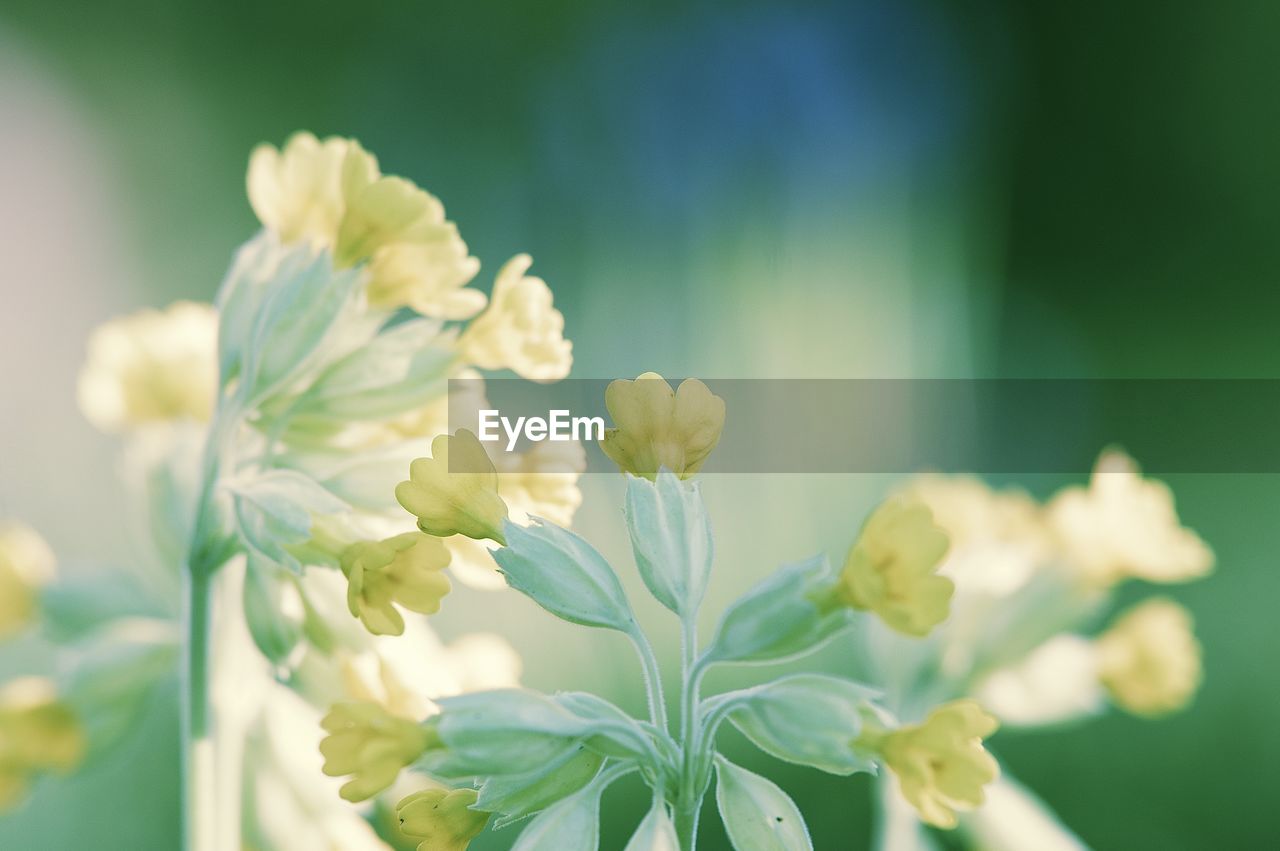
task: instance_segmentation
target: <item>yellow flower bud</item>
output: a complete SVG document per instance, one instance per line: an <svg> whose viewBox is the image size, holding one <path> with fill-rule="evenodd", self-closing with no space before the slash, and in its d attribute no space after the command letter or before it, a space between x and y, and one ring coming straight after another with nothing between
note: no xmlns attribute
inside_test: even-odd
<svg viewBox="0 0 1280 851"><path fill-rule="evenodd" d="M551 290L542 279L524 275L533 262L529 255L521 254L507 262L498 273L488 310L472 322L459 341L463 357L480 368L490 370L509 369L525 378L536 381L554 381L568 376L572 363L571 343L563 337L564 322L562 314L554 308Z"/></svg>
<svg viewBox="0 0 1280 851"><path fill-rule="evenodd" d="M0 524L0 640L13 635L30 625L38 612L38 588L53 578L55 567L54 555L48 545L33 529L17 523Z"/></svg>
<svg viewBox="0 0 1280 851"><path fill-rule="evenodd" d="M433 614L439 610L442 598L451 590L451 584L442 571L449 564L450 555L440 539L418 532L410 532L383 540L356 543L346 549L341 558L341 568L348 580L348 606L353 616L358 617L372 634L401 635L406 625L396 605L424 614Z"/></svg>
<svg viewBox="0 0 1280 851"><path fill-rule="evenodd" d="M1087 582L1102 588L1128 578L1164 583L1185 581L1203 576L1213 568L1213 551L1192 531L1182 526L1176 511L1173 494L1163 482L1143 478L1135 462L1122 452L1111 450L1100 456L1088 488L1071 487L1058 494L1047 506L1049 521L1066 554L1069 563L1078 568Z"/></svg>
<svg viewBox="0 0 1280 851"><path fill-rule="evenodd" d="M1192 618L1185 608L1170 600L1158 598L1140 604L1118 619L1096 642L1099 678L1117 704L1131 713L1147 716L1157 716L1181 709L1190 701L1201 681L1201 650L1192 630Z"/></svg>
<svg viewBox="0 0 1280 851"><path fill-rule="evenodd" d="M52 772L64 774L74 769L83 759L86 745L83 731L73 711L58 700L53 683L45 678L28 677L12 681L0 689L0 809L13 805L24 795L32 782L42 774Z"/></svg>
<svg viewBox="0 0 1280 851"><path fill-rule="evenodd" d="M410 481L401 482L396 489L396 497L403 507L418 518L419 529L428 534L443 538L458 534L479 540L490 539L503 543L502 522L507 516L507 507L498 494L498 479L495 467L474 433L461 429L452 436L439 435L432 442L432 457L416 459L410 466Z"/></svg>
<svg viewBox="0 0 1280 851"><path fill-rule="evenodd" d="M375 703L343 703L335 706L321 722L328 735L321 741L320 750L325 759L323 772L330 777L352 776L351 780L341 787L340 795L351 803L367 800L391 786L402 769L412 764L437 741L428 729L413 722L393 715Z"/></svg>
<svg viewBox="0 0 1280 851"><path fill-rule="evenodd" d="M955 585L951 580L936 573L949 548L948 536L934 522L930 510L922 503L903 497L893 497L880 505L868 519L846 558L836 592L841 601L857 609L873 611L895 630L913 636L924 636L947 617Z"/></svg>
<svg viewBox="0 0 1280 851"><path fill-rule="evenodd" d="M417 851L465 851L471 841L483 831L491 814L470 809L476 803L478 795L475 789L462 789L452 790L439 788L420 791L401 800L395 808L402 833L410 838L422 840Z"/></svg>
<svg viewBox="0 0 1280 851"><path fill-rule="evenodd" d="M217 396L217 313L211 305L179 301L163 311L145 310L107 322L94 331L89 340L87 361L79 377L78 394L81 411L97 427L109 433L154 423L185 419L204 422L210 418Z"/></svg>
<svg viewBox="0 0 1280 851"><path fill-rule="evenodd" d="M905 726L886 732L871 726L858 740L859 746L878 754L897 779L902 795L918 812L925 822L941 828L954 828L957 823L956 811L975 808L984 802L984 787L999 776L999 766L983 746L983 740L997 729L999 723L973 700L965 699L945 704L934 709L922 724Z"/></svg>
<svg viewBox="0 0 1280 851"><path fill-rule="evenodd" d="M624 471L655 481L659 469L664 468L685 480L696 474L719 441L725 421L725 403L697 379L686 379L675 392L659 374L648 372L633 381L621 380L611 382L606 391L606 406L616 427L606 430L600 449Z"/></svg>
<svg viewBox="0 0 1280 851"><path fill-rule="evenodd" d="M265 227L277 233L284 242L303 241L331 250L338 268L368 263L367 293L370 305L388 310L407 305L422 314L452 320L469 318L483 309L486 299L480 291L464 289L480 268L451 222L446 221L442 202L403 178L381 175L376 159L353 140L330 138L320 141L308 133L297 133L280 152L268 145L259 146L251 157L248 179L250 202Z"/></svg>

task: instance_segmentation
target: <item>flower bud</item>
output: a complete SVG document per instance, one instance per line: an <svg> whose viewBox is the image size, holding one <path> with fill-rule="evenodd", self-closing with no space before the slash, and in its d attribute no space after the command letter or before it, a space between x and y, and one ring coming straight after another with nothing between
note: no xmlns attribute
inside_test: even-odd
<svg viewBox="0 0 1280 851"><path fill-rule="evenodd" d="M438 741L430 730L411 721L392 715L380 706L372 703L345 703L336 705L322 721L322 726L329 735L321 742L320 750L325 759L323 770L326 775L336 777L351 775L352 779L343 786L340 793L344 799L354 802L364 801L390 787L402 769L412 764Z"/></svg>
<svg viewBox="0 0 1280 851"><path fill-rule="evenodd" d="M13 635L30 625L37 613L39 588L52 579L55 567L54 555L46 542L32 528L16 523L0 524L0 640Z"/></svg>
<svg viewBox="0 0 1280 851"><path fill-rule="evenodd" d="M439 539L419 532L410 532L380 541L360 542L349 547L341 556L341 567L348 580L348 606L353 616L358 617L370 632L381 635L401 635L404 631L404 621L395 604L422 614L433 614L439 610L442 598L450 591L450 583L442 570L449 564L450 554Z"/></svg>
<svg viewBox="0 0 1280 851"><path fill-rule="evenodd" d="M401 800L395 807L401 830L408 837L422 840L417 851L465 851L471 841L483 831L491 814L470 809L477 801L476 789L452 789L438 788L420 791Z"/></svg>
<svg viewBox="0 0 1280 851"><path fill-rule="evenodd" d="M840 576L837 594L841 601L857 609L873 611L895 630L913 636L924 636L947 617L954 586L952 580L935 574L949 547L947 535L933 521L930 510L921 503L896 496L880 505L868 519L849 553Z"/></svg>
<svg viewBox="0 0 1280 851"><path fill-rule="evenodd" d="M675 392L659 374L648 372L633 381L621 380L612 382L606 390L606 406L616 427L606 430L600 449L624 471L652 480L656 479L659 469L666 468L684 480L696 474L719 441L725 420L725 403L697 379L686 379Z"/></svg>
<svg viewBox="0 0 1280 851"><path fill-rule="evenodd" d="M466 430L460 430L452 436L441 435L432 440L432 457L416 459L410 467L410 480L400 483L396 489L396 497L402 506L417 517L419 528L428 534L443 538L458 534L479 540L491 539L503 544L502 522L507 516L507 507L498 494L498 478L495 468L475 434Z"/></svg>
<svg viewBox="0 0 1280 851"><path fill-rule="evenodd" d="M57 697L53 683L45 678L29 677L12 681L0 688L0 809L13 805L22 797L33 780L47 772L68 773L83 760L86 746L83 730L74 712Z"/></svg>
<svg viewBox="0 0 1280 851"><path fill-rule="evenodd" d="M1124 615L1097 640L1099 678L1115 702L1128 711L1138 715L1157 716L1181 709L1191 700L1201 681L1201 650L1192 630L1191 616L1184 608L1170 600L1161 598L1142 603Z"/></svg>

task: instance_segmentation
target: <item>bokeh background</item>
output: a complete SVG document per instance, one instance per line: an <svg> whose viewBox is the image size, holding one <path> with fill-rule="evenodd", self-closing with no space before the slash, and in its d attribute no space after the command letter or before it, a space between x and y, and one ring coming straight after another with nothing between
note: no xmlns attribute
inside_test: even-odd
<svg viewBox="0 0 1280 851"><path fill-rule="evenodd" d="M248 150L301 128L358 137L384 164L437 193L488 272L516 251L530 251L565 315L580 378L643 372L714 377L1268 377L1280 374L1280 125L1279 4L1026 4L1011 0L602 4L577 0L467 4L0 0L0 513L25 519L48 535L72 571L128 562L134 552L115 478L115 448L74 410L74 382L88 329L114 313L182 298L210 299L234 247L256 228L242 188ZM1280 771L1280 682L1276 670L1280 483L1272 476L1170 476L1184 519L1217 549L1217 575L1173 594L1193 610L1206 650L1207 684L1191 711L1156 724L1118 715L1053 734L1000 735L995 749L1096 849L1271 848ZM178 847L176 719L163 700L119 756L66 783L46 784L23 812L0 821L0 849L172 849ZM721 552L712 608L782 561L820 550L842 553L887 477L737 477L707 481ZM555 629L523 602L461 592L439 621L442 632L498 627L522 648L535 687L594 687L636 704L636 672L611 660L626 648ZM819 849L859 849L867 843L867 786L749 756L740 758L777 778L801 803ZM617 481L589 476L579 528L626 564ZM625 791L608 796L605 847L621 847L645 805ZM28 644L0 658L0 675L41 666L43 648ZM1009 477L1043 496L1065 478ZM835 667L849 648L836 645L823 658ZM704 847L725 847L710 825Z"/></svg>

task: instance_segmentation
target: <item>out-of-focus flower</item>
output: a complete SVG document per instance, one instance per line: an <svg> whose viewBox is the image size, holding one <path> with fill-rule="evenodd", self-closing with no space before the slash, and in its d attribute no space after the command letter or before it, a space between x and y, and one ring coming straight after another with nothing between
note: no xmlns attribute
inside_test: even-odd
<svg viewBox="0 0 1280 851"><path fill-rule="evenodd" d="M282 151L263 144L252 153L248 175L250 202L263 225L278 234L283 242L304 241L332 251L339 268L368 262L369 274L366 291L370 305L387 310L407 305L422 314L445 319L466 319L483 309L486 299L481 292L464 288L480 269L438 199L403 178L381 175L376 159L353 140L331 137L321 141L310 133L299 133L290 138Z"/></svg>
<svg viewBox="0 0 1280 851"><path fill-rule="evenodd" d="M1214 561L1212 551L1194 532L1180 525L1171 490L1162 482L1143 478L1135 462L1122 452L1111 450L1100 456L1088 488L1068 488L1057 495L1048 506L1048 518L1071 563L1079 568L1089 583L1104 587L1130 577L1155 582L1180 582L1203 576L1211 570Z"/></svg>
<svg viewBox="0 0 1280 851"><path fill-rule="evenodd" d="M33 780L42 774L51 772L66 773L74 769L83 758L86 745L84 733L75 713L57 697L55 686L50 680L39 677L26 677L12 681L0 688L0 810L19 801Z"/></svg>
<svg viewBox="0 0 1280 851"><path fill-rule="evenodd" d="M470 431L461 429L452 436L440 434L432 442L432 457L415 459L410 468L410 480L399 483L395 495L403 507L418 518L419 529L431 535L445 537L459 534L476 539L490 539L503 543L502 522L507 516L507 507L498 494L498 477L495 467L476 436Z"/></svg>
<svg viewBox="0 0 1280 851"><path fill-rule="evenodd" d="M1029 726L1058 723L1097 713L1105 704L1103 692L1098 680L1097 655L1093 643L1084 636L1058 633L1015 664L997 670L979 680L972 692L982 705L998 717L1002 724Z"/></svg>
<svg viewBox="0 0 1280 851"><path fill-rule="evenodd" d="M924 636L946 618L955 586L951 580L936 573L949 547L948 537L934 521L929 508L922 503L894 496L878 507L868 519L848 555L841 573L837 593L843 601L854 608L873 611L895 630L913 636Z"/></svg>
<svg viewBox="0 0 1280 851"><path fill-rule="evenodd" d="M984 787L999 777L998 763L983 747L983 740L997 729L998 723L974 701L965 699L936 707L921 724L904 726L882 733L873 726L860 737L859 745L878 754L897 778L902 794L926 822L937 827L952 828L957 824L956 811L976 808L984 801Z"/></svg>
<svg viewBox="0 0 1280 851"><path fill-rule="evenodd" d="M554 308L551 290L542 279L525 275L533 260L527 255L521 254L508 261L498 273L489 308L471 323L459 342L464 358L481 368L489 370L508 369L525 378L536 381L555 381L567 376L572 365L572 344L563 337L563 315Z"/></svg>
<svg viewBox="0 0 1280 851"><path fill-rule="evenodd" d="M439 539L419 532L409 532L383 540L356 543L345 550L340 561L342 571L348 578L348 608L374 634L399 635L404 632L404 620L396 605L424 614L433 614L439 610L442 598L451 590L450 582L442 571L449 564L450 554Z"/></svg>
<svg viewBox="0 0 1280 851"><path fill-rule="evenodd" d="M114 432L160 422L182 420L207 421L212 413L217 391L217 315L212 305L180 301L163 310L145 310L109 321L95 330L88 341L88 358L79 378L78 394L81 411L98 429Z"/></svg>
<svg viewBox="0 0 1280 851"><path fill-rule="evenodd" d="M494 461L498 476L498 492L513 514L540 517L562 526L569 526L582 501L582 495L578 485L580 475L585 466L585 453L580 445L572 442L558 443L543 442L535 444L525 452L497 453ZM520 522L526 518L516 516L516 521Z"/></svg>
<svg viewBox="0 0 1280 851"><path fill-rule="evenodd" d="M621 380L611 382L606 391L606 406L616 427L606 430L600 449L625 472L655 481L659 470L665 468L685 480L696 474L719 441L725 423L725 403L697 379L686 379L675 392L660 375L650 372L640 375L635 381Z"/></svg>
<svg viewBox="0 0 1280 851"><path fill-rule="evenodd" d="M1117 704L1136 715L1157 716L1181 709L1190 701L1201 681L1201 649L1193 633L1191 616L1185 608L1168 599L1158 598L1140 604L1118 619L1097 641L1099 677Z"/></svg>
<svg viewBox="0 0 1280 851"><path fill-rule="evenodd" d="M52 550L40 535L25 525L10 522L0 524L0 639L8 637L22 630L33 621L37 613L39 588L54 577L55 559Z"/></svg>
<svg viewBox="0 0 1280 851"><path fill-rule="evenodd" d="M353 777L341 788L341 796L348 801L357 802L366 800L390 787L402 769L416 761L432 744L432 733L412 721L390 714L385 708L373 703L343 703L334 707L322 721L322 727L328 733L319 746L325 760L323 770L326 775L334 777L349 776Z"/></svg>
<svg viewBox="0 0 1280 851"><path fill-rule="evenodd" d="M483 831L491 814L471 809L479 797L475 789L452 789L437 788L423 790L401 800L395 808L402 832L409 837L422 840L417 851L465 851L471 841Z"/></svg>

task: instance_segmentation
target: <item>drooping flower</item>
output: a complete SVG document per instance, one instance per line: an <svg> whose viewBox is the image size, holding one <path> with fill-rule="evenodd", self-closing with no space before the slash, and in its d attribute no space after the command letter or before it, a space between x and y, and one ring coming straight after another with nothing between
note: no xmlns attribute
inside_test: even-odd
<svg viewBox="0 0 1280 851"><path fill-rule="evenodd" d="M52 551L40 535L25 525L11 522L0 524L0 639L8 637L27 627L35 618L38 606L38 589L54 577L55 559Z"/></svg>
<svg viewBox="0 0 1280 851"><path fill-rule="evenodd" d="M675 392L660 375L650 372L641 375L634 381L622 380L612 381L606 391L606 406L616 427L606 430L600 449L623 471L655 481L660 469L665 468L685 480L696 474L719 441L725 420L725 403L697 379L686 379Z"/></svg>
<svg viewBox="0 0 1280 851"><path fill-rule="evenodd" d="M1070 561L1090 584L1106 587L1129 577L1162 583L1186 581L1208 574L1214 562L1212 551L1195 533L1180 524L1171 490L1163 482L1143 478L1135 462L1122 452L1111 450L1100 456L1088 488L1075 487L1064 490L1051 501L1047 509L1050 522Z"/></svg>
<svg viewBox="0 0 1280 851"><path fill-rule="evenodd" d="M433 744L433 734L414 722L391 714L377 703L344 703L334 706L320 724L328 734L319 745L325 760L323 772L330 777L352 776L341 790L341 796L348 801L357 802L366 800L390 787L402 769L412 764Z"/></svg>
<svg viewBox="0 0 1280 851"><path fill-rule="evenodd" d="M479 270L479 261L471 257L454 224L446 220L442 202L406 179L382 175L376 159L353 140L331 137L321 141L309 133L297 133L279 151L269 145L258 146L251 157L248 178L250 201L261 222L285 242L304 241L333 252L335 265L342 268L368 263L366 291L370 306L389 310L407 305L423 315L453 320L470 318L483 309L486 299L479 291L465 288Z"/></svg>
<svg viewBox="0 0 1280 851"><path fill-rule="evenodd" d="M964 699L945 704L934 709L922 723L883 732L872 726L859 738L859 746L878 754L897 779L902 794L928 824L943 828L954 828L957 823L956 811L976 808L984 801L984 787L999 776L999 766L984 747L982 741L997 729L998 723L973 700Z"/></svg>
<svg viewBox="0 0 1280 851"><path fill-rule="evenodd" d="M0 688L0 809L13 805L22 798L33 781L44 773L68 773L83 760L86 743L82 728L72 709L59 700L53 682L41 677L26 677L12 681Z"/></svg>
<svg viewBox="0 0 1280 851"><path fill-rule="evenodd" d="M555 381L567 376L572 365L572 344L563 337L564 322L562 314L554 308L551 290L542 279L525 275L533 261L527 254L521 254L508 261L498 273L489 308L471 323L459 342L464 358L481 368L489 370L510 369L522 377L536 381Z"/></svg>
<svg viewBox="0 0 1280 851"><path fill-rule="evenodd" d="M924 636L946 618L955 586L951 580L936 573L949 548L948 536L934 522L929 508L919 502L902 497L892 497L877 508L868 519L848 555L840 576L837 593L843 602L857 609L873 611L895 630L913 636Z"/></svg>
<svg viewBox="0 0 1280 851"><path fill-rule="evenodd" d="M452 436L440 434L432 442L432 457L414 460L410 468L410 480L399 483L395 495L403 507L418 518L419 528L428 534L443 538L457 534L476 539L490 539L503 543L502 522L507 516L507 507L498 494L498 477L495 467L474 433L461 429Z"/></svg>
<svg viewBox="0 0 1280 851"><path fill-rule="evenodd" d="M491 814L471 809L479 797L475 789L455 789L435 788L420 791L401 800L395 808L402 832L410 838L421 840L417 851L465 851L471 841L483 831Z"/></svg>
<svg viewBox="0 0 1280 851"><path fill-rule="evenodd" d="M207 422L215 404L218 380L216 355L217 315L212 305L180 301L163 310L145 310L109 321L95 330L89 340L87 361L79 377L78 396L82 412L99 430L115 432L155 423L185 420Z"/></svg>
<svg viewBox="0 0 1280 851"><path fill-rule="evenodd" d="M340 566L348 581L348 606L353 616L360 618L370 632L383 635L401 635L404 631L404 618L397 609L397 605L422 614L433 614L439 610L442 598L451 590L450 582L442 570L449 565L450 555L440 539L418 532L409 532L380 541L359 542L347 548L340 559Z"/></svg>
<svg viewBox="0 0 1280 851"><path fill-rule="evenodd" d="M1117 704L1132 713L1147 716L1158 716L1181 709L1191 700L1201 681L1201 650L1193 632L1191 616L1185 608L1168 599L1158 598L1141 603L1118 619L1097 641L1099 678Z"/></svg>

